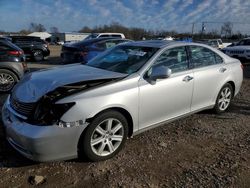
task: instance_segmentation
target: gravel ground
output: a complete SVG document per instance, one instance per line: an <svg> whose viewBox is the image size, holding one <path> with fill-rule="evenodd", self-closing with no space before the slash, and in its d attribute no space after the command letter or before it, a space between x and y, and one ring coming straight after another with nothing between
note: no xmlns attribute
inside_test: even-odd
<svg viewBox="0 0 250 188"><path fill-rule="evenodd" d="M234 101L228 112L221 115L216 115L208 111L202 112L143 133L127 141L125 147L118 156L106 161L96 163L92 163L76 160L58 162L40 163L36 163L26 159L16 152L6 143L1 126L0 127L0 187L28 187L33 186L32 176L43 176L36 179L42 178L42 187L60 187L64 186L69 187L250 187L250 75L250 67L245 67L245 77L241 91ZM57 63L61 61L57 57L52 55L52 58L40 64L29 63L32 70L53 66L52 60ZM1 95L0 100L0 106L6 97L6 95ZM56 47L52 53L58 54L58 47Z"/></svg>

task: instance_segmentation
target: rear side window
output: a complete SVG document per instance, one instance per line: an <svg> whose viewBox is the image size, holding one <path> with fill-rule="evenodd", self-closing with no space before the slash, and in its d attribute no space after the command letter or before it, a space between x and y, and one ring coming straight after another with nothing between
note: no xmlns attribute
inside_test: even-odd
<svg viewBox="0 0 250 188"><path fill-rule="evenodd" d="M250 45L250 40L246 40L245 43L245 45Z"/></svg>
<svg viewBox="0 0 250 188"><path fill-rule="evenodd" d="M0 42L0 50L3 51L12 50L13 48L16 49L13 47L12 47L11 43L6 41L7 42Z"/></svg>
<svg viewBox="0 0 250 188"><path fill-rule="evenodd" d="M4 44L0 42L0 51L4 51L9 50L9 47Z"/></svg>
<svg viewBox="0 0 250 188"><path fill-rule="evenodd" d="M2 45L0 43L0 51L5 51L10 49L8 46Z"/></svg>
<svg viewBox="0 0 250 188"><path fill-rule="evenodd" d="M117 44L113 41L107 41L105 44L106 48L110 48L115 46Z"/></svg>
<svg viewBox="0 0 250 188"><path fill-rule="evenodd" d="M112 36L111 34L111 37L122 38L121 35L117 35L113 34Z"/></svg>
<svg viewBox="0 0 250 188"><path fill-rule="evenodd" d="M109 40L107 41L102 41L97 43L96 46L97 47L104 50L115 46L115 44L116 46L118 42L115 40Z"/></svg>
<svg viewBox="0 0 250 188"><path fill-rule="evenodd" d="M160 65L166 66L171 69L173 73L178 72L184 71L188 69L188 63L186 51L185 47L177 47L175 48L169 49L162 53L157 59L153 66L162 66Z"/></svg>
<svg viewBox="0 0 250 188"><path fill-rule="evenodd" d="M221 63L223 63L223 59L217 54L211 50L207 48L199 46L192 46L188 47L190 48L191 57L191 61L193 68L198 68L213 65Z"/></svg>
<svg viewBox="0 0 250 188"><path fill-rule="evenodd" d="M248 38L247 40L243 40L238 43L238 45L250 45L250 40Z"/></svg>
<svg viewBox="0 0 250 188"><path fill-rule="evenodd" d="M108 35L100 35L99 38L107 37L111 37Z"/></svg>

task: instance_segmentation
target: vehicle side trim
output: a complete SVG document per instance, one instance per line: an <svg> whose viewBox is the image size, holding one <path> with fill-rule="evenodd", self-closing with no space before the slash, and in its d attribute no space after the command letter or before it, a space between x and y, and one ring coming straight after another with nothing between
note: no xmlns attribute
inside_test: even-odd
<svg viewBox="0 0 250 188"><path fill-rule="evenodd" d="M165 123L169 123L179 119L184 118L192 114L194 114L201 111L211 109L215 106L213 105L212 105L196 110L183 115L175 117L165 121L151 125L145 128L139 130L133 133L133 136L135 136L141 133L157 127L164 125Z"/></svg>

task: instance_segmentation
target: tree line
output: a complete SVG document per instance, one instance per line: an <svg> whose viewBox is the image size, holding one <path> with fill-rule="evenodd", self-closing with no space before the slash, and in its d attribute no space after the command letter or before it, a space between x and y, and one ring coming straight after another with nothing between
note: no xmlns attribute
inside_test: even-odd
<svg viewBox="0 0 250 188"><path fill-rule="evenodd" d="M112 23L108 25L106 25L96 26L92 28L91 28L87 26L82 27L78 32L83 33L101 33L106 32L121 33L125 34L126 38L132 39L134 40L149 39L164 38L170 36L176 38L193 38L194 40L219 38L231 40L238 40L247 36L242 34L241 32L233 33L233 24L229 22L224 23L221 27L220 31L216 30L214 30L207 32L203 30L200 31L195 33L191 33L186 32L184 33L180 33L174 30L169 31L167 30L152 30L136 27L127 27L122 25L122 24L115 22ZM32 32L42 32L47 31L47 30L43 24L37 23L35 23L31 22L28 29L23 29L16 33L23 35L26 35ZM50 28L50 32L53 33L60 33L59 29L55 26L51 27ZM0 34L5 34L9 32L1 31L0 29Z"/></svg>

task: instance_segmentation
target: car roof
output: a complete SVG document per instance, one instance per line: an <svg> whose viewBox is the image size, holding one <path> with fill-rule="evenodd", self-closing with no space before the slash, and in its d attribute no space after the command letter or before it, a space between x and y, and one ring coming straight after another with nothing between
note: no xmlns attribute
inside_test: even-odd
<svg viewBox="0 0 250 188"><path fill-rule="evenodd" d="M185 42L178 41L166 40L145 40L143 41L129 42L125 44L121 44L124 45L138 46L149 47L158 48L162 48L168 46L177 44L181 44L185 45Z"/></svg>
<svg viewBox="0 0 250 188"><path fill-rule="evenodd" d="M103 37L101 38L97 38L84 40L70 44L68 45L75 46L80 46L87 45L98 42L102 41L111 40L111 41L114 40L119 40L130 41L132 40L119 38L113 37ZM67 44L68 43L64 44L67 45Z"/></svg>
<svg viewBox="0 0 250 188"><path fill-rule="evenodd" d="M9 36L7 37L14 38L21 38L34 39L40 39L40 37L32 36Z"/></svg>
<svg viewBox="0 0 250 188"><path fill-rule="evenodd" d="M102 38L97 38L89 39L81 41L81 42L85 41L83 42L97 42L105 40L127 40L129 39L125 39L114 37L100 37Z"/></svg>

